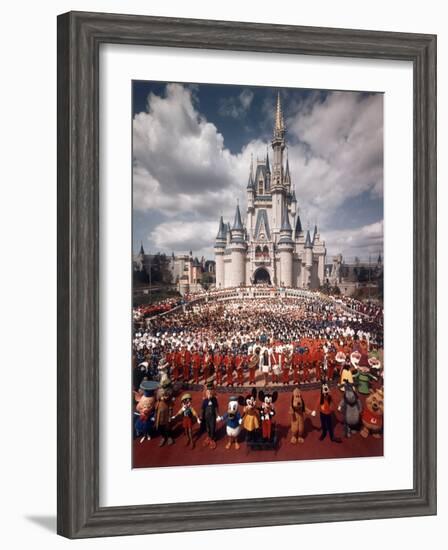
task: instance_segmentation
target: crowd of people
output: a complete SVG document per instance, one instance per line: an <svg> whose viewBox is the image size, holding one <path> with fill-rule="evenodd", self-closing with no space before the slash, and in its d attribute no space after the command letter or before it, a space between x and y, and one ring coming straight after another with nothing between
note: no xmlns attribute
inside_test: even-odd
<svg viewBox="0 0 448 550"><path fill-rule="evenodd" d="M379 308L372 305L361 310L359 302L351 300L349 304L323 299L316 294L307 297L291 298L232 299L227 301L209 300L200 304L192 300L170 314L148 317L145 323L135 324L133 344L134 360L134 385L136 390L143 379L158 379L164 374L174 381L199 384L212 380L219 386L235 386L254 385L258 383L287 385L291 383L307 385L317 382L324 376L330 380L338 380L344 365L337 359L343 354L347 359L354 351L359 352L366 366L366 357L380 354L383 344L383 326Z"/></svg>

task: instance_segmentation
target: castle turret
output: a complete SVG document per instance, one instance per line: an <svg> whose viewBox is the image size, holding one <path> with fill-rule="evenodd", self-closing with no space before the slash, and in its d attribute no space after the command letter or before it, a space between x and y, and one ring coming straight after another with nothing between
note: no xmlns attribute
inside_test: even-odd
<svg viewBox="0 0 448 550"><path fill-rule="evenodd" d="M220 288L225 286L224 258L224 252L226 247L227 241L227 231L223 221L222 215L220 219L218 233L215 242L215 247L214 247L216 266L216 288Z"/></svg>
<svg viewBox="0 0 448 550"><path fill-rule="evenodd" d="M267 150L266 155L266 160L265 164L266 168L266 191L270 191L271 183L271 172L270 168L269 155Z"/></svg>
<svg viewBox="0 0 448 550"><path fill-rule="evenodd" d="M310 288L311 286L312 265L313 261L313 256L312 249L313 247L311 239L309 230L307 230L305 241L304 250L305 261L304 278L303 283L305 288Z"/></svg>
<svg viewBox="0 0 448 550"><path fill-rule="evenodd" d="M295 187L292 192L291 199L291 215L294 217L296 215L297 209L297 200L295 191Z"/></svg>
<svg viewBox="0 0 448 550"><path fill-rule="evenodd" d="M290 224L288 211L286 203L284 203L282 215L282 222L278 244L278 248L280 256L280 284L288 287L292 286L293 262L293 253L294 243L292 239L292 229Z"/></svg>
<svg viewBox="0 0 448 550"><path fill-rule="evenodd" d="M244 236L244 228L242 223L239 205L237 204L231 235L230 247L232 267L230 275L230 286L239 286L245 284L246 276L245 272L246 260L246 253L247 245Z"/></svg>

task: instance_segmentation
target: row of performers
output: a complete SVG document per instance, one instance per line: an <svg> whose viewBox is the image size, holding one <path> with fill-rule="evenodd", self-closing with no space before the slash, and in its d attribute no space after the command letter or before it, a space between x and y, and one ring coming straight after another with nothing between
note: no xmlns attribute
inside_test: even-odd
<svg viewBox="0 0 448 550"><path fill-rule="evenodd" d="M203 380L205 384L213 375L217 385L237 386L243 386L247 380L250 385L256 384L257 369L264 377L267 384L271 378L272 383L287 385L291 382L295 384L315 382L321 380L324 376L330 380L336 379L340 373L341 363L336 360L333 355L321 353L317 354L303 353L298 352L292 353L288 350L280 351L275 348L257 348L253 354L235 354L231 352L223 353L218 351L213 354L207 352L203 354L197 351L190 352L187 348L176 352L166 353L159 362L159 371L166 370L171 380L176 381L191 382L198 384ZM141 372L144 373L144 366L148 364L143 361Z"/></svg>
<svg viewBox="0 0 448 550"><path fill-rule="evenodd" d="M187 445L194 447L193 428L195 424L199 425L198 435L206 430L207 435L203 442L205 447L216 448L217 423L224 422L226 429L227 441L226 448L233 446L238 449L240 432L244 429L246 441L250 443L258 439L267 442L272 441L274 430L275 402L278 396L277 392L268 393L261 390L257 393L254 387L248 396L230 396L226 411L221 417L213 383L208 384L202 401L200 414L193 408L191 393L182 394L180 408L175 412L173 395L168 386L157 388L156 382L148 381L142 384L143 393L136 393L135 398L137 402L135 414L137 418L135 424L135 432L141 443L152 438L153 433L161 435L159 446L174 444L172 426L177 420L182 423ZM379 437L382 429L383 403L383 389L370 392L364 408L352 384L346 382L343 388L344 394L337 408L343 418L345 436L349 438L355 429L360 429L362 437L367 437L370 433L375 437ZM322 432L319 440L324 440L328 433L332 441L341 442L334 436L333 417L335 404L327 383L322 381L321 390L315 409L311 410L306 406L299 388L293 390L289 407L291 443L303 443L305 434L305 415L319 416Z"/></svg>

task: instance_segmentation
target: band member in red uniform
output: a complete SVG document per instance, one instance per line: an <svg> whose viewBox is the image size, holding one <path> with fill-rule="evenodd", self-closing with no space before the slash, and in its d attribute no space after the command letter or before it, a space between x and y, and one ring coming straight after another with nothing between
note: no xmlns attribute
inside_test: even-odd
<svg viewBox="0 0 448 550"><path fill-rule="evenodd" d="M292 359L289 349L285 349L283 354L282 369L282 381L283 385L289 385L289 378Z"/></svg>
<svg viewBox="0 0 448 550"><path fill-rule="evenodd" d="M209 378L213 376L214 372L213 357L210 348L208 348L204 355L204 361L207 368L207 375Z"/></svg>
<svg viewBox="0 0 448 550"><path fill-rule="evenodd" d="M216 385L222 385L223 379L222 366L220 363L219 366L215 367Z"/></svg>
<svg viewBox="0 0 448 550"><path fill-rule="evenodd" d="M235 357L235 365L237 376L237 385L239 386L243 386L244 380L244 366L245 360L244 355L240 354Z"/></svg>
<svg viewBox="0 0 448 550"><path fill-rule="evenodd" d="M192 355L192 359L193 379L195 384L199 384L200 373L201 361L201 356L198 350L194 350Z"/></svg>
<svg viewBox="0 0 448 550"><path fill-rule="evenodd" d="M233 358L231 354L230 350L229 350L224 358L224 363L226 370L226 380L227 386L232 386L234 385L233 376L233 369L234 367L233 362Z"/></svg>
<svg viewBox="0 0 448 550"><path fill-rule="evenodd" d="M259 348L256 348L253 354L251 354L252 349L251 351L249 348L249 352L250 358L248 363L249 377L249 384L255 384L256 382L256 370L259 364Z"/></svg>
<svg viewBox="0 0 448 550"><path fill-rule="evenodd" d="M181 363L182 367L183 379L184 382L188 382L190 378L190 372L191 354L189 350L185 347L184 348L181 353Z"/></svg>
<svg viewBox="0 0 448 550"><path fill-rule="evenodd" d="M213 364L216 375L216 383L219 385L223 384L222 383L222 369L221 371L222 362L223 358L219 350L215 350L213 358Z"/></svg>
<svg viewBox="0 0 448 550"><path fill-rule="evenodd" d="M212 357L208 349L203 355L202 358L202 370L204 382L205 385L207 385L208 379L210 375L210 370L211 370L210 366L212 362Z"/></svg>
<svg viewBox="0 0 448 550"><path fill-rule="evenodd" d="M299 372L301 361L301 356L300 354L297 350L293 355L292 359L293 375L293 381L294 385L299 385L299 379L300 381Z"/></svg>
<svg viewBox="0 0 448 550"><path fill-rule="evenodd" d="M303 378L302 378L304 383L308 383L309 381L310 374L309 369L309 363L307 362L305 362L303 366Z"/></svg>
<svg viewBox="0 0 448 550"><path fill-rule="evenodd" d="M280 347L274 347L272 353L271 359L272 373L272 381L273 385L278 383L278 379L281 372L281 362L282 356Z"/></svg>
<svg viewBox="0 0 448 550"><path fill-rule="evenodd" d="M180 377L181 362L182 360L180 348L178 348L174 355L173 375L173 379L174 381L178 381Z"/></svg>
<svg viewBox="0 0 448 550"><path fill-rule="evenodd" d="M333 378L335 370L335 366L334 357L332 357L329 355L327 359L328 370L327 377L328 375L328 380L332 382Z"/></svg>
<svg viewBox="0 0 448 550"><path fill-rule="evenodd" d="M323 375L322 365L321 361L317 361L319 362L316 362L315 371L315 376L317 381L319 381L322 379Z"/></svg>

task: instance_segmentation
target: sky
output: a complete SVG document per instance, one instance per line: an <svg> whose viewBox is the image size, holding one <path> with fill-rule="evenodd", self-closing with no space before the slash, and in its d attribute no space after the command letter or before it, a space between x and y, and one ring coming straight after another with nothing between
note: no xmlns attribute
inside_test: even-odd
<svg viewBox="0 0 448 550"><path fill-rule="evenodd" d="M213 259L213 248L220 216L232 222L238 200L243 213L247 204L246 193L251 157L265 158L267 149L272 153L271 142L277 93L280 93L285 120L287 147L292 183L295 188L302 225L311 228L317 223L321 237L326 243L328 261L335 254L342 253L346 260L356 257L365 260L383 253L383 95L378 93L314 90L225 85L172 83L133 81L133 250L137 252L142 241L146 253L185 253L191 250L195 256Z"/></svg>

